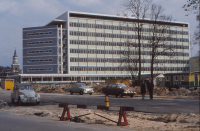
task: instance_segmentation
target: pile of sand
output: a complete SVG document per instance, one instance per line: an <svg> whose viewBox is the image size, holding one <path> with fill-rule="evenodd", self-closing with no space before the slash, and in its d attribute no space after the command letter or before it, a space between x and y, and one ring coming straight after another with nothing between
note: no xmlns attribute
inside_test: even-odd
<svg viewBox="0 0 200 131"><path fill-rule="evenodd" d="M181 88L177 89L176 88L172 88L172 91L168 91L170 90L166 87L156 87L155 85L153 94L159 96L166 96L179 97L184 96L199 97L200 95L200 90L196 89L198 90L195 90L191 91L185 88ZM136 93L137 95L141 95L140 88L141 87L137 86L135 87ZM146 89L146 94L149 94L148 89Z"/></svg>
<svg viewBox="0 0 200 131"><path fill-rule="evenodd" d="M169 92L168 88L164 87L155 87L154 90L154 95L160 96L164 96Z"/></svg>
<svg viewBox="0 0 200 131"><path fill-rule="evenodd" d="M101 84L94 86L93 89L95 93L101 93L102 88L106 86L105 84Z"/></svg>
<svg viewBox="0 0 200 131"><path fill-rule="evenodd" d="M46 85L36 84L34 85L33 86L34 90L37 92L42 93L67 93L60 88L60 87Z"/></svg>
<svg viewBox="0 0 200 131"><path fill-rule="evenodd" d="M200 90L195 90L191 91L185 88L181 88L177 89L174 89L166 94L168 95L166 96L186 96L199 97L200 95Z"/></svg>

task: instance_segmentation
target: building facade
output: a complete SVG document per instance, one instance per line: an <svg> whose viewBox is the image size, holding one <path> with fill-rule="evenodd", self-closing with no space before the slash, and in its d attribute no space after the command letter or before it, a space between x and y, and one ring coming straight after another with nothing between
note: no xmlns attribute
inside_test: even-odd
<svg viewBox="0 0 200 131"><path fill-rule="evenodd" d="M133 51L133 55L138 56L137 43L136 44L137 35L132 25L132 23L136 22L136 19L132 17L115 16L68 11L55 19L46 25L41 27L23 28L23 74L65 74L72 75L76 74L79 75L83 74L98 75L104 74L105 76L110 74L118 76L119 75L126 75L130 73L126 67L121 66L122 55L127 53L126 49L128 40L136 48ZM167 34L171 34L171 37L165 45L161 43L160 49L167 48L171 48L172 50L167 51L156 58L154 68L154 73L177 73L188 72L190 71L189 64L189 27L188 23L178 22L165 22L161 21L157 24L163 24L170 25L170 29L165 32ZM147 19L139 21L144 25L142 31L145 35L141 38L141 44L142 74L150 74L150 59L151 50L149 50L150 46L148 38L148 33L152 31L150 28L152 21Z"/></svg>

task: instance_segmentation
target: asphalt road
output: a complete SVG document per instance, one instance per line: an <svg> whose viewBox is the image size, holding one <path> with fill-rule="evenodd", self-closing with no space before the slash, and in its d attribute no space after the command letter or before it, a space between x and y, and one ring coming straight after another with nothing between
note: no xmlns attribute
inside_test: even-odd
<svg viewBox="0 0 200 131"><path fill-rule="evenodd" d="M154 99L150 101L148 96L147 95L145 100L141 100L141 97L132 97L134 98L127 97L121 98L117 98L113 96L109 96L109 105L112 106L129 106L134 107L135 111L141 112L160 113L164 113L168 114L175 113L199 113L199 98L184 98L180 99L169 97L154 97ZM72 95L68 94L50 94L40 93L41 97L41 103L40 105L64 103L72 104L87 105L104 105L105 103L105 96L103 95L90 95L86 94L82 95L76 94ZM0 100L4 100L6 102L11 103L10 96L11 91L5 90L0 90Z"/></svg>
<svg viewBox="0 0 200 131"><path fill-rule="evenodd" d="M52 119L41 117L37 117L21 115L15 115L3 112L0 112L0 131L62 131L66 130L71 131L128 131L128 130L113 126L103 126L102 124L100 125L94 124L96 125L90 125L82 123L75 123L67 121L60 121L57 119Z"/></svg>

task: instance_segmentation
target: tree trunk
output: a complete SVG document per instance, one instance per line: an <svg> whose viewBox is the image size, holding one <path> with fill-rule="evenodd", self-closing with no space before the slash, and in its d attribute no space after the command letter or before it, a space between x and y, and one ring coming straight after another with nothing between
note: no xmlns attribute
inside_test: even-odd
<svg viewBox="0 0 200 131"><path fill-rule="evenodd" d="M153 71L154 59L154 48L152 48L152 53L151 58L152 56L151 61L151 77L153 81L153 73L154 69Z"/></svg>
<svg viewBox="0 0 200 131"><path fill-rule="evenodd" d="M139 21L138 19L138 40L139 54L139 74L138 72L139 85L140 87L141 81L141 45L140 41L141 37L141 33Z"/></svg>

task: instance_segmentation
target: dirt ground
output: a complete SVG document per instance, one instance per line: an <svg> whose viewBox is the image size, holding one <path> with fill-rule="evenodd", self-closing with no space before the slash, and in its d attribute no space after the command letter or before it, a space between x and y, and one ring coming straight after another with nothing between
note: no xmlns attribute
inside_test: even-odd
<svg viewBox="0 0 200 131"><path fill-rule="evenodd" d="M168 114L157 114L147 113L135 112L131 111L126 113L129 125L125 126L118 126L120 128L129 129L137 131L151 131L170 130L179 131L177 130L184 131L199 131L200 129L200 118L199 114L190 113ZM59 119L62 113L63 109L58 107L58 104L52 103L47 103L41 106L31 105L18 106L12 105L8 105L2 101L0 101L0 111L3 112L7 112L15 114L21 114L31 116L46 117ZM82 122L90 124L102 124L108 126L116 126L118 125L115 123L110 121L96 115L94 113L105 117L117 122L119 117L118 115L119 115L118 111L107 111L88 109L83 109L71 108L70 111L70 117L73 117L85 114L91 113L92 114L80 117L78 118L80 118Z"/></svg>

